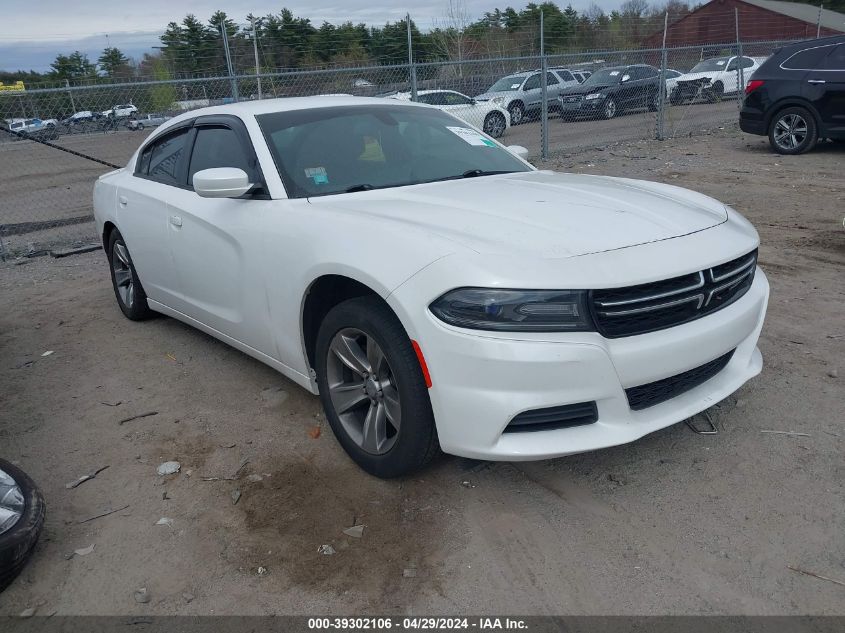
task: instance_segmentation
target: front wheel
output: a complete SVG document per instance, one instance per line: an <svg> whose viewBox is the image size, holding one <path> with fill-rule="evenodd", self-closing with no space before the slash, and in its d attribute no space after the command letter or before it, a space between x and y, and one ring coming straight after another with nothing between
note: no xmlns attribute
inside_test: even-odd
<svg viewBox="0 0 845 633"><path fill-rule="evenodd" d="M384 302L376 297L359 297L342 302L330 311L320 326L316 348L316 369L320 398L328 421L336 437L349 456L364 470L377 477L388 478L407 475L423 467L438 453L439 445L425 379L412 344L399 320Z"/></svg>
<svg viewBox="0 0 845 633"><path fill-rule="evenodd" d="M707 93L707 101L711 103L716 103L722 101L724 96L724 85L718 80L710 89Z"/></svg>
<svg viewBox="0 0 845 633"><path fill-rule="evenodd" d="M485 119L483 127L485 133L494 138L500 138L505 132L507 125L504 114L500 112L491 112Z"/></svg>
<svg viewBox="0 0 845 633"><path fill-rule="evenodd" d="M110 266L113 287L118 304L125 316L131 320L145 320L153 317L155 313L150 309L147 303L147 297L139 279L124 239L119 231L115 229L110 233L107 254Z"/></svg>
<svg viewBox="0 0 845 633"><path fill-rule="evenodd" d="M772 147L777 153L794 155L804 153L810 150L816 145L818 138L817 126L813 115L803 107L791 107L783 110L774 117L769 126L769 139Z"/></svg>
<svg viewBox="0 0 845 633"><path fill-rule="evenodd" d="M602 110L602 114L604 119L611 119L617 116L618 112L618 107L615 101L612 97L608 97L605 102Z"/></svg>
<svg viewBox="0 0 845 633"><path fill-rule="evenodd" d="M521 102L515 102L510 105L508 109L511 117L511 124L516 125L520 124L523 120L525 115L525 108Z"/></svg>

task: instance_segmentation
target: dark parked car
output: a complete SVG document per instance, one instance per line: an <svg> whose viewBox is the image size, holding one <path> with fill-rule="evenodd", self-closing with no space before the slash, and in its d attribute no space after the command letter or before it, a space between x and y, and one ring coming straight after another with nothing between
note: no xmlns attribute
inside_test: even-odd
<svg viewBox="0 0 845 633"><path fill-rule="evenodd" d="M648 65L631 65L605 68L594 72L585 82L577 86L561 90L558 98L560 106L561 118L567 120L585 116L611 119L627 110L647 108L655 112L659 106L660 84L659 69Z"/></svg>
<svg viewBox="0 0 845 633"><path fill-rule="evenodd" d="M800 154L813 148L819 139L845 140L845 36L836 36L788 45L780 49L755 72L746 88L746 97L740 115L740 127L744 132L760 135L768 135L772 148L781 154Z"/></svg>

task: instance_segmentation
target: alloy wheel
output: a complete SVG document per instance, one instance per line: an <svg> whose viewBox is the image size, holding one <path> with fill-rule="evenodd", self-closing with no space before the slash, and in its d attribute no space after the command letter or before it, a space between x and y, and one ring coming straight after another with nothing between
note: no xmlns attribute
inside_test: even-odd
<svg viewBox="0 0 845 633"><path fill-rule="evenodd" d="M807 137L808 133L808 125L806 120L799 114L791 113L780 118L775 125L773 137L776 144L781 148L787 150L794 150L803 144Z"/></svg>
<svg viewBox="0 0 845 633"><path fill-rule="evenodd" d="M365 452L378 455L388 452L394 445L399 435L401 423L401 410L399 393L394 375L382 349L372 336L356 328L345 328L336 333L329 346L326 369L329 394L334 409L347 435Z"/></svg>
<svg viewBox="0 0 845 633"><path fill-rule="evenodd" d="M504 134L506 123L503 115L498 113L494 113L489 115L485 123L485 132L490 136L494 138L499 138Z"/></svg>
<svg viewBox="0 0 845 633"><path fill-rule="evenodd" d="M11 529L23 516L25 504L23 494L16 481L7 473L0 468L0 535Z"/></svg>
<svg viewBox="0 0 845 633"><path fill-rule="evenodd" d="M605 105L605 118L612 119L616 115L617 109L616 103L613 99L609 99Z"/></svg>
<svg viewBox="0 0 845 633"><path fill-rule="evenodd" d="M112 260L112 267L114 274L115 285L120 299L127 308L131 308L135 299L135 287L128 250L122 240L114 242Z"/></svg>

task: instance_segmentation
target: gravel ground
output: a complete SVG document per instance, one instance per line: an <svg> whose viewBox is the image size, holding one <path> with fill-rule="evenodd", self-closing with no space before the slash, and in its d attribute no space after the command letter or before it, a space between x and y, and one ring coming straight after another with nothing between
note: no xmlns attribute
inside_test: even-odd
<svg viewBox="0 0 845 633"><path fill-rule="evenodd" d="M102 251L63 259L39 258L0 268L0 454L19 463L41 485L49 508L45 530L29 567L0 598L0 614L15 614L33 606L41 614L497 613L550 614L845 614L845 589L838 584L792 571L789 566L845 581L845 551L842 360L845 343L843 303L845 148L828 144L803 157L775 156L762 139L730 131L686 140L621 144L565 156L553 167L573 171L640 177L686 186L718 197L744 212L761 232L760 263L773 285L769 313L760 344L765 360L764 373L710 411L720 434L702 437L681 423L626 446L546 462L489 464L445 457L421 474L398 482L368 477L345 457L322 418L317 399L252 359L167 317L140 324L124 320L115 304ZM179 474L158 477L155 467L169 459L182 462ZM65 484L106 465L96 478L70 490ZM360 540L342 534L355 523L366 525ZM151 602L137 603L132 594L146 586ZM337 553L325 557L316 550L329 543ZM121 508L109 516L81 523L86 517ZM156 415L120 423L130 416L156 411ZM771 434L763 430L795 431L805 436ZM70 556L73 551L92 545L91 554ZM173 525L155 525L164 516Z"/></svg>

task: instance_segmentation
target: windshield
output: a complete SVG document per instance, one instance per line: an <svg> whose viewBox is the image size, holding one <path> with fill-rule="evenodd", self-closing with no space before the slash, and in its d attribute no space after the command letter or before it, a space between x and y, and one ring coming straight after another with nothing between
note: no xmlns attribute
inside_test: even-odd
<svg viewBox="0 0 845 633"><path fill-rule="evenodd" d="M508 76L510 77L505 77L495 82L488 90L488 92L498 92L518 90L527 77L521 76Z"/></svg>
<svg viewBox="0 0 845 633"><path fill-rule="evenodd" d="M712 58L701 62L692 68L690 73L725 70L729 61L729 58Z"/></svg>
<svg viewBox="0 0 845 633"><path fill-rule="evenodd" d="M531 170L528 166L484 135L461 121L439 110L417 106L368 105L332 107L297 110L260 115L257 118L289 196L298 198L417 184L434 181Z"/></svg>
<svg viewBox="0 0 845 633"><path fill-rule="evenodd" d="M623 74L624 68L608 68L594 72L582 85L588 86L591 85L609 85L619 83Z"/></svg>

